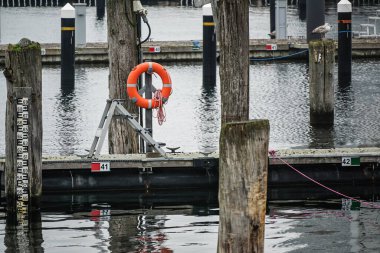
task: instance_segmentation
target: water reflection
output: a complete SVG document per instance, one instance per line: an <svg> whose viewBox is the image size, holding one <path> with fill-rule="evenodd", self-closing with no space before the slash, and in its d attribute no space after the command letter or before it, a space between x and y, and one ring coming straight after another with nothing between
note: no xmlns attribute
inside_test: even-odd
<svg viewBox="0 0 380 253"><path fill-rule="evenodd" d="M309 252L313 251L330 252L377 252L380 248L377 242L377 237L380 233L380 226L376 219L379 210L363 208L347 199L321 202L310 201L295 203L289 201L270 205L270 214L266 221L266 232L271 230L270 237L266 236L266 249L270 251L275 250L278 252Z"/></svg>
<svg viewBox="0 0 380 253"><path fill-rule="evenodd" d="M26 252L24 253L33 252L44 252L44 249L42 245L44 240L43 239L42 229L41 214L38 210L29 214L29 227L23 227L17 226L15 218L10 215L7 216L5 230L4 242L5 248L4 252Z"/></svg>
<svg viewBox="0 0 380 253"><path fill-rule="evenodd" d="M76 103L77 101L75 89L72 87L62 87L59 95L56 97L57 105L56 113L58 114L57 121L56 125L58 134L59 154L64 155L70 155L74 154L75 147L78 143L77 133L78 131L77 127L79 116L77 112Z"/></svg>
<svg viewBox="0 0 380 253"><path fill-rule="evenodd" d="M43 210L51 212L58 210L70 210L70 212L79 212L85 210L93 209L95 204L98 207L104 207L104 202L116 209L150 209L153 207L162 206L189 205L212 206L217 204L217 189L191 189L193 190L171 191L138 192L134 191L101 192L91 193L75 193L44 194L42 200Z"/></svg>
<svg viewBox="0 0 380 253"><path fill-rule="evenodd" d="M291 186L292 185L284 186L280 187L268 186L268 200L273 201L296 200L303 200L307 199L320 200L333 199L337 197L336 194L318 186L318 185L311 184L307 187ZM373 184L371 188L368 184L366 185L360 185L356 184L354 188L351 184L348 185L328 185L335 190L339 192L343 193L349 196L359 196L363 199L370 201L380 201L380 186Z"/></svg>
<svg viewBox="0 0 380 253"><path fill-rule="evenodd" d="M137 236L134 237L134 241L136 242L135 252L165 252L169 253L174 251L169 248L164 246L165 242L168 238L166 234L161 231L165 226L165 221L167 220L165 215L139 215L138 218L138 227L137 225L138 231Z"/></svg>
<svg viewBox="0 0 380 253"><path fill-rule="evenodd" d="M334 126L312 125L314 124L310 125L309 131L310 139L309 148L327 148L327 149L336 147L335 146L335 133Z"/></svg>
<svg viewBox="0 0 380 253"><path fill-rule="evenodd" d="M136 235L138 223L137 215L124 215L122 216L111 216L109 223L109 229L110 241L109 250L112 252L116 252L120 249L124 249L129 250L134 248L134 243L130 239Z"/></svg>
<svg viewBox="0 0 380 253"><path fill-rule="evenodd" d="M203 84L201 91L200 98L198 98L197 112L198 138L198 147L200 151L208 152L212 152L218 150L218 142L220 123L220 103L217 94L218 90L216 85L210 84Z"/></svg>
<svg viewBox="0 0 380 253"><path fill-rule="evenodd" d="M50 211L57 210L66 210L62 205L66 206L78 225L74 227L71 224L70 229L76 229L72 233L73 240L66 248L75 250L78 246L74 242L79 236L79 230L86 228L83 232L87 234L92 234L96 241L90 240L89 236L82 233L80 237L89 239L82 244L84 248L90 245L85 242L92 243L92 247L100 251L113 252L166 252L175 252L174 248L181 249L187 249L193 252L209 252L201 249L211 246L207 243L200 243L194 238L205 237L205 233L197 233L201 231L212 231L214 234L217 230L217 211L213 211L217 204L217 192L213 190L195 190L176 192L167 191L149 192L123 192L80 194L63 194L45 195L43 199L43 208ZM187 237L186 242L191 242L187 246L181 235L185 233L194 235L192 239ZM64 224L48 226L64 229ZM210 215L215 216L210 223ZM92 222L85 225L87 219ZM54 218L63 221L62 217ZM210 240L210 235L205 238ZM70 219L66 219L69 225Z"/></svg>
<svg viewBox="0 0 380 253"><path fill-rule="evenodd" d="M353 135L355 127L352 120L349 120L357 117L354 115L355 109L355 101L354 90L352 85L346 85L338 84L336 92L336 103L335 110L336 110L335 114L340 116L337 123L336 121L337 129L351 129ZM347 145L351 145L354 143L350 141L343 142L338 139L336 145L339 146Z"/></svg>
<svg viewBox="0 0 380 253"><path fill-rule="evenodd" d="M4 244L0 244L0 252L64 252L212 252L216 251L219 214L216 191L198 191L170 192L112 192L44 195L41 206L43 213L34 217L30 224L30 229L16 230L13 225L7 222L4 227L4 220L0 220L0 237L4 235ZM346 199L316 200L318 191L314 188L306 198L315 200L287 201L269 201L265 229L265 252L309 252L313 251L330 252L378 252L380 248L378 237L380 236L380 217L378 209L362 207L356 202ZM337 186L337 189L351 195L360 196L365 199L368 193L377 202L380 196L379 187L375 187L373 191L362 192L358 187L351 186L345 189ZM307 189L294 187L294 190L279 189L277 193L289 195L286 197L298 196Z"/></svg>
<svg viewBox="0 0 380 253"><path fill-rule="evenodd" d="M346 110L351 108L347 108L347 106L352 106L354 102L354 92L351 84L342 84L338 83L337 90L337 94L336 92L337 98L337 104L342 104L342 107L346 108ZM348 111L350 111L349 109Z"/></svg>

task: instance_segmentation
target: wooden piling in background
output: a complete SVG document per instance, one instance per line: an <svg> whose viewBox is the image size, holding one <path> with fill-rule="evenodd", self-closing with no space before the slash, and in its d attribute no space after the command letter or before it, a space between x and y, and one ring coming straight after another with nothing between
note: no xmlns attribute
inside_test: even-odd
<svg viewBox="0 0 380 253"><path fill-rule="evenodd" d="M5 55L5 68L4 72L7 82L6 125L6 130L5 134L6 144L5 185L5 189L7 201L7 210L8 214L17 214L17 219L20 223L27 219L29 211L38 208L42 190L42 102L41 98L42 90L42 76L41 49L39 44L23 38L17 45L9 45Z"/></svg>
<svg viewBox="0 0 380 253"><path fill-rule="evenodd" d="M126 87L126 81L130 72L138 63L138 51L136 43L137 39L137 25L136 16L132 9L133 1L115 0L108 0L106 9L107 13L108 43L109 51L109 99L125 99L123 106L132 114L139 115L139 109L132 101L127 100ZM139 139L135 130L127 124L126 119L113 117L108 133L109 153L113 154L139 153Z"/></svg>
<svg viewBox="0 0 380 253"><path fill-rule="evenodd" d="M249 68L250 64L249 53L249 1L239 1L219 0L217 6L217 28L220 50L220 66L219 71L220 75L221 105L221 122L224 123L249 120Z"/></svg>
<svg viewBox="0 0 380 253"><path fill-rule="evenodd" d="M219 197L220 218L218 244L218 253L231 252L247 253L260 252L264 252L264 236L266 205L267 191L268 151L269 133L269 120L254 120L236 123L229 123L222 126L220 138Z"/></svg>
<svg viewBox="0 0 380 253"><path fill-rule="evenodd" d="M333 75L335 48L334 40L315 40L309 42L309 87L310 109L310 123L314 125L333 125L334 121L334 90Z"/></svg>

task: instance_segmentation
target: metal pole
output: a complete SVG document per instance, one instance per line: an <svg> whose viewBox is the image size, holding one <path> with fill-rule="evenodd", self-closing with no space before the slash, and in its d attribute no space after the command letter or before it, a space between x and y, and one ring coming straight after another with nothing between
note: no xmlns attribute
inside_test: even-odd
<svg viewBox="0 0 380 253"><path fill-rule="evenodd" d="M145 98L148 99L152 99L152 73L149 73L149 69L148 68L148 72L145 73ZM152 109L146 109L145 112L145 126L150 132L151 137L153 138L153 134L152 115ZM147 141L146 143L146 152L148 153L153 151L152 147Z"/></svg>
<svg viewBox="0 0 380 253"><path fill-rule="evenodd" d="M140 15L136 15L137 33L137 37L139 42L138 51L138 64L142 63L143 61L143 55L141 45L141 17ZM141 126L144 127L144 125L143 108L139 108L139 121ZM140 153L145 153L145 147L144 140L140 135ZM142 76L140 76L138 80L138 85L140 90L141 89L143 85L142 82Z"/></svg>
<svg viewBox="0 0 380 253"><path fill-rule="evenodd" d="M324 25L325 21L325 17L324 13L325 9L325 1L321 0L307 0L306 4L307 26L307 41L309 42L310 40L321 39L323 35L317 33L313 34L312 32L315 28L319 26Z"/></svg>
<svg viewBox="0 0 380 253"><path fill-rule="evenodd" d="M202 7L203 11L203 85L216 85L216 67L217 63L216 56L216 39L215 26L212 13L212 9L211 4L207 4Z"/></svg>
<svg viewBox="0 0 380 253"><path fill-rule="evenodd" d="M337 4L338 18L338 83L341 85L347 85L351 84L352 74L352 28L352 4L347 0L342 0Z"/></svg>
<svg viewBox="0 0 380 253"><path fill-rule="evenodd" d="M84 47L86 44L86 4L84 3L76 3L74 4L73 4L75 8L75 15L76 13L75 20L75 27L76 25L75 36L76 40L75 41L75 46L80 47Z"/></svg>
<svg viewBox="0 0 380 253"><path fill-rule="evenodd" d="M64 88L73 87L75 82L74 80L75 66L75 10L68 2L61 10L61 87Z"/></svg>
<svg viewBox="0 0 380 253"><path fill-rule="evenodd" d="M287 0L276 0L275 21L276 19L276 38L279 39L287 39Z"/></svg>

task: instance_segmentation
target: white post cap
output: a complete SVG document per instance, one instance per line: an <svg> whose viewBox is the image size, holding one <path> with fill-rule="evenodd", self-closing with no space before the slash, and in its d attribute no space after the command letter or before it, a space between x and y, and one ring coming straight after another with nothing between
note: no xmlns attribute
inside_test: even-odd
<svg viewBox="0 0 380 253"><path fill-rule="evenodd" d="M212 7L210 2L209 4L204 5L202 8L203 12L203 16L211 16L213 15L212 11Z"/></svg>
<svg viewBox="0 0 380 253"><path fill-rule="evenodd" d="M68 3L61 9L61 18L75 18L75 8L73 6Z"/></svg>
<svg viewBox="0 0 380 253"><path fill-rule="evenodd" d="M346 12L352 12L352 4L347 0L341 0L337 5L337 12L339 13L344 12L348 13Z"/></svg>

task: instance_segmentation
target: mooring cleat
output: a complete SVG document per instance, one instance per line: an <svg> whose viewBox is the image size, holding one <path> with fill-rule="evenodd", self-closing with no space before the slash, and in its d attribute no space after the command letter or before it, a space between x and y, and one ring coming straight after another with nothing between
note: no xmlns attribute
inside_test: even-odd
<svg viewBox="0 0 380 253"><path fill-rule="evenodd" d="M171 153L176 153L176 149L177 150L181 147L165 147L171 151Z"/></svg>
<svg viewBox="0 0 380 253"><path fill-rule="evenodd" d="M81 158L90 158L89 155L90 154L82 154L84 155L78 154L74 154L77 156Z"/></svg>
<svg viewBox="0 0 380 253"><path fill-rule="evenodd" d="M207 156L209 155L214 152L212 152L212 150L211 152L198 152L204 155L205 157L209 157Z"/></svg>

